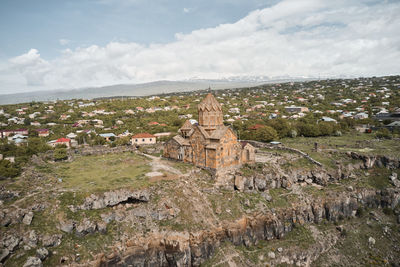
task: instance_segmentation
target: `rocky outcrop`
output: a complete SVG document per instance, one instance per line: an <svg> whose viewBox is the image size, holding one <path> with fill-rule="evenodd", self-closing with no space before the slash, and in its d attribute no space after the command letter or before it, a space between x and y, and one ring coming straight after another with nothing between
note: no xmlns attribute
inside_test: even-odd
<svg viewBox="0 0 400 267"><path fill-rule="evenodd" d="M28 258L24 265L22 266L25 267L42 267L43 265L41 260L37 257L28 257Z"/></svg>
<svg viewBox="0 0 400 267"><path fill-rule="evenodd" d="M61 240L63 236L62 234L57 234L53 235L45 235L41 238L42 244L45 247L55 247L61 244Z"/></svg>
<svg viewBox="0 0 400 267"><path fill-rule="evenodd" d="M354 152L347 152L346 154L353 159L357 160L361 160L364 164L364 166L363 167L367 169L375 167L385 167L389 169L399 169L400 167L400 159L383 155L367 155L361 154Z"/></svg>
<svg viewBox="0 0 400 267"><path fill-rule="evenodd" d="M77 208L84 210L101 209L106 207L110 207L125 203L148 202L150 198L150 193L146 190L137 191L133 191L125 189L120 189L122 190L118 190L106 192L101 195L97 195L93 194L85 199L84 203Z"/></svg>
<svg viewBox="0 0 400 267"><path fill-rule="evenodd" d="M25 209L18 209L20 208L12 209L8 209L0 210L0 225L8 227L7 226L16 224L23 223L27 225L30 225L34 216L33 212L31 211L41 211L45 209L47 205L43 204L36 204L29 207L31 208Z"/></svg>
<svg viewBox="0 0 400 267"><path fill-rule="evenodd" d="M81 222L76 222L71 220L61 221L58 227L61 231L68 233L72 233L75 229L75 234L80 237L97 232L106 233L107 223L103 221L97 222L92 221L85 217ZM48 236L45 244L44 240L42 241L44 246L53 246L58 245L63 235L56 235L54 236Z"/></svg>
<svg viewBox="0 0 400 267"><path fill-rule="evenodd" d="M132 240L128 245L128 250L122 255L113 255L102 260L101 266L198 266L213 255L214 251L224 242L228 241L235 245L241 245L250 246L256 244L260 240L270 240L276 238L281 238L298 224L319 223L323 220L336 222L356 215L358 209L362 207L394 207L400 203L400 189L390 189L379 191L365 189L357 192L344 192L332 198L320 199L311 203L294 203L291 208L283 209L274 212L270 211L264 214L258 214L244 217L236 221L217 228L191 233L181 233L155 234L144 240Z"/></svg>

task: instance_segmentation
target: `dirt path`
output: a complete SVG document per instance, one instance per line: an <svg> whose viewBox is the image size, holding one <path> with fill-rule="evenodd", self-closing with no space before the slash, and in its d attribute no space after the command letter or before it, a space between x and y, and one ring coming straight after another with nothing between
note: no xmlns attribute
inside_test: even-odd
<svg viewBox="0 0 400 267"><path fill-rule="evenodd" d="M151 159L150 165L152 169L152 172L158 172L163 170L173 174L175 174L181 177L187 176L190 175L190 172L185 174L183 173L179 170L171 166L166 162L163 162L162 158L143 153L143 155Z"/></svg>

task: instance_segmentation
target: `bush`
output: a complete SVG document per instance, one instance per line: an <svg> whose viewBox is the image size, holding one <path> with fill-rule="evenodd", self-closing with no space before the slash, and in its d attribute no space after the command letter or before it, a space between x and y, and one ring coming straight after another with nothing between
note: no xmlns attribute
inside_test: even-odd
<svg viewBox="0 0 400 267"><path fill-rule="evenodd" d="M389 130L387 128L383 128L379 130L375 133L376 138L381 139L389 139L391 138L391 134Z"/></svg>
<svg viewBox="0 0 400 267"><path fill-rule="evenodd" d="M19 175L20 173L20 168L15 164L7 160L1 160L0 163L0 178L6 178L15 177Z"/></svg>
<svg viewBox="0 0 400 267"><path fill-rule="evenodd" d="M320 135L319 127L316 127L316 125L309 123L300 123L298 126L299 134L305 137L315 137Z"/></svg>
<svg viewBox="0 0 400 267"><path fill-rule="evenodd" d="M59 161L64 160L68 158L67 151L67 149L63 148L56 148L54 151L54 159L55 161Z"/></svg>

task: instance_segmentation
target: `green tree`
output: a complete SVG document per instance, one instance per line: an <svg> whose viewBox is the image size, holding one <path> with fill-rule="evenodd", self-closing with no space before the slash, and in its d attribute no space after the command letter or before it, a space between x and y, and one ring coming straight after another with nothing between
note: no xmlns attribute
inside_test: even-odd
<svg viewBox="0 0 400 267"><path fill-rule="evenodd" d="M278 134L276 130L268 125L257 130L256 129L255 138L258 141L265 142L269 142L277 139L278 138Z"/></svg>
<svg viewBox="0 0 400 267"><path fill-rule="evenodd" d="M17 177L20 173L20 168L15 164L7 160L1 160L0 163L0 179L3 178Z"/></svg>
<svg viewBox="0 0 400 267"><path fill-rule="evenodd" d="M381 128L383 129L379 129L375 134L376 138L383 139L389 139L391 138L391 134L389 130L386 128Z"/></svg>
<svg viewBox="0 0 400 267"><path fill-rule="evenodd" d="M54 151L54 160L57 161L64 160L68 158L67 153L67 149L65 148L56 148Z"/></svg>

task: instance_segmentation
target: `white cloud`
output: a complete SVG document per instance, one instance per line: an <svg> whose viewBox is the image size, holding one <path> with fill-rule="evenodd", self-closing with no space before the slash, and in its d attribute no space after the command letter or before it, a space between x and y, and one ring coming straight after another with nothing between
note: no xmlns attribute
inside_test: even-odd
<svg viewBox="0 0 400 267"><path fill-rule="evenodd" d="M184 13L190 13L195 9L192 8L184 7L183 10Z"/></svg>
<svg viewBox="0 0 400 267"><path fill-rule="evenodd" d="M194 77L215 78L240 75L295 76L313 76L322 75L330 76L343 75L366 76L392 74L399 74L398 63L400 59L400 37L399 33L400 23L400 2L392 3L367 5L360 1L289 0L285 0L271 7L254 11L235 23L220 25L214 28L200 29L187 34L176 34L176 41L165 44L153 44L146 46L135 43L112 42L104 47L92 46L64 50L60 56L50 61L43 60L36 49L32 49L27 53L9 60L13 70L17 71L27 80L28 90L30 85L41 85L46 88L64 88L106 85L110 84L144 82L163 79L178 80Z"/></svg>
<svg viewBox="0 0 400 267"><path fill-rule="evenodd" d="M59 41L60 45L64 46L70 43L71 41L67 39L60 39Z"/></svg>

